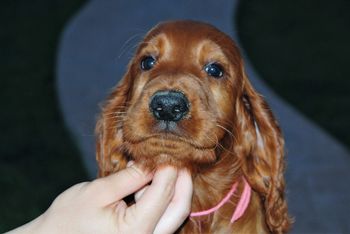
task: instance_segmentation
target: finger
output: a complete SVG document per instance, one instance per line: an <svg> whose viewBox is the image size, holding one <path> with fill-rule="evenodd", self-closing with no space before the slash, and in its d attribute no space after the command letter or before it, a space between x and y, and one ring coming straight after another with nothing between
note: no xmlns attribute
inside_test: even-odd
<svg viewBox="0 0 350 234"><path fill-rule="evenodd" d="M170 167L167 167L157 170L153 178L152 184L147 188L137 203L132 206L130 210L133 217L137 216L137 218L143 222L150 230L154 230L155 226L166 209L173 196L175 189L175 185L177 177L177 169Z"/></svg>
<svg viewBox="0 0 350 234"><path fill-rule="evenodd" d="M175 192L173 197L170 203L157 225L155 229L154 233L174 233L180 226L188 216L190 212L191 208L193 189L193 184L191 176L189 172L185 170L179 172L175 187Z"/></svg>
<svg viewBox="0 0 350 234"><path fill-rule="evenodd" d="M133 193L138 190L151 181L153 174L145 171L134 164L116 173L109 176L98 179L92 182L92 186L93 186L100 191L99 197L100 197L102 202L107 203L112 203L121 199Z"/></svg>
<svg viewBox="0 0 350 234"><path fill-rule="evenodd" d="M136 202L138 202L142 196L149 186L147 185L145 186L135 193L134 198Z"/></svg>

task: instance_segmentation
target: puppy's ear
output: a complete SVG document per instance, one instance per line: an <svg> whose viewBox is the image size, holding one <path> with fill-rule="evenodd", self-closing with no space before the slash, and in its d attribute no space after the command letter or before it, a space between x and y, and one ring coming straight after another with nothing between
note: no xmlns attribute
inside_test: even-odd
<svg viewBox="0 0 350 234"><path fill-rule="evenodd" d="M127 108L127 102L131 91L132 83L131 64L126 74L122 79L117 86L109 96L102 108L102 112L97 123L95 132L96 134L96 158L98 165L98 176L101 177L106 176L114 172L126 167L127 159L123 153L121 148L123 141L123 132L122 127Z"/></svg>
<svg viewBox="0 0 350 234"><path fill-rule="evenodd" d="M235 150L239 156L242 163L242 170L253 189L259 193L264 203L266 215L266 222L272 233L283 233L288 230L291 222L287 212L287 206L284 189L285 189L284 170L285 165L284 158L284 141L279 126L268 105L260 95L253 88L248 79L242 65L243 87L241 96L237 100L236 107L237 125L236 127L238 136Z"/></svg>

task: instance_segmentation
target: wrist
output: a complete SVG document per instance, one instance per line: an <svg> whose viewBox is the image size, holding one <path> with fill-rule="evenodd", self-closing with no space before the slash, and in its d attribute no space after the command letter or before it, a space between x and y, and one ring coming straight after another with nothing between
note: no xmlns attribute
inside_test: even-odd
<svg viewBox="0 0 350 234"><path fill-rule="evenodd" d="M15 229L5 233L6 234L40 234L45 232L42 232L42 231L44 215L45 214L41 215L35 219Z"/></svg>

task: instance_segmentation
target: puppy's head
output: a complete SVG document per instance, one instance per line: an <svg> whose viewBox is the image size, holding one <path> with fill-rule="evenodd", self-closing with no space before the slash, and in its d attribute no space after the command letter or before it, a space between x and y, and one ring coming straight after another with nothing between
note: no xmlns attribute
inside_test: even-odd
<svg viewBox="0 0 350 234"><path fill-rule="evenodd" d="M109 103L105 109L106 119L111 118L110 128L115 128L111 136L117 144L111 150L122 151L136 160L148 165L170 164L180 166L189 166L195 164L205 164L215 162L217 158L216 150L232 121L234 117L234 101L239 93L237 89L242 83L242 75L240 71L240 56L238 50L230 38L210 25L189 21L179 21L160 24L150 31L146 36L129 65L128 71L116 90L110 97Z"/></svg>

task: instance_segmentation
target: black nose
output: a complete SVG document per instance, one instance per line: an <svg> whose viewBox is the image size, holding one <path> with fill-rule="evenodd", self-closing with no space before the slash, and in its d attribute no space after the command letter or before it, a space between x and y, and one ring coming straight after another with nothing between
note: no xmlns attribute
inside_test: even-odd
<svg viewBox="0 0 350 234"><path fill-rule="evenodd" d="M188 113L189 109L189 101L183 93L176 91L157 91L152 97L149 105L150 109L154 116L158 120L171 121L175 121L175 122L180 120Z"/></svg>

